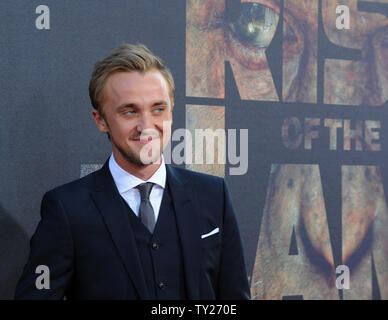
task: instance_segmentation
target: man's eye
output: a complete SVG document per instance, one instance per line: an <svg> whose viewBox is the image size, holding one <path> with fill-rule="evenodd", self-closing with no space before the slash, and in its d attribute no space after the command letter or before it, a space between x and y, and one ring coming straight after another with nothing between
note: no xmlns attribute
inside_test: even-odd
<svg viewBox="0 0 388 320"><path fill-rule="evenodd" d="M123 113L125 114L127 114L131 115L136 113L136 111L134 110L128 110Z"/></svg>
<svg viewBox="0 0 388 320"><path fill-rule="evenodd" d="M155 109L156 112L159 113L164 111L164 108L159 108Z"/></svg>
<svg viewBox="0 0 388 320"><path fill-rule="evenodd" d="M261 48L267 48L274 36L279 19L278 14L272 9L257 3L241 3L240 12L232 21L229 21L229 26L232 31L239 40L249 45Z"/></svg>

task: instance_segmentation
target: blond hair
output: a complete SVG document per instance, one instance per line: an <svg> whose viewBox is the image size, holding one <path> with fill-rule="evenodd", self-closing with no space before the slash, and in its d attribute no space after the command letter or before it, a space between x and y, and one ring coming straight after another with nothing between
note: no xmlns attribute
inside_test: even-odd
<svg viewBox="0 0 388 320"><path fill-rule="evenodd" d="M103 114L103 111L101 107L101 95L104 87L109 76L118 72L129 72L136 71L142 73L153 70L156 70L160 72L168 83L171 102L173 108L174 102L174 93L175 87L174 80L170 71L161 59L153 54L145 45L139 44L134 45L130 44L123 44L111 52L109 56L95 64L89 86L89 94L92 105L97 111Z"/></svg>

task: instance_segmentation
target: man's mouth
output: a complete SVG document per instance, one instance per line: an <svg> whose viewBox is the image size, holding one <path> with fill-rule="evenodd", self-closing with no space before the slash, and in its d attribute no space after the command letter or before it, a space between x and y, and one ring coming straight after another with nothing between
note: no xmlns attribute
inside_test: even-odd
<svg viewBox="0 0 388 320"><path fill-rule="evenodd" d="M132 139L135 141L140 143L141 144L145 145L152 142L154 140L158 139L158 137L148 136L149 137L145 137L141 139L140 138L140 137Z"/></svg>

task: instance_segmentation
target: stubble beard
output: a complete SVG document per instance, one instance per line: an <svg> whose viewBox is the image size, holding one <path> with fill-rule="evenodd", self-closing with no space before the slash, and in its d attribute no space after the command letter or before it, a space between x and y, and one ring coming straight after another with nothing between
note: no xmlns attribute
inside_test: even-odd
<svg viewBox="0 0 388 320"><path fill-rule="evenodd" d="M150 165L149 163L147 164L143 163L140 157L140 152L138 153L129 147L126 151L118 144L115 141L111 135L111 140L115 147L123 158L127 161L132 164L140 167L144 167ZM160 152L152 158L152 163L158 163L161 158L161 155L163 150L163 146L160 146Z"/></svg>

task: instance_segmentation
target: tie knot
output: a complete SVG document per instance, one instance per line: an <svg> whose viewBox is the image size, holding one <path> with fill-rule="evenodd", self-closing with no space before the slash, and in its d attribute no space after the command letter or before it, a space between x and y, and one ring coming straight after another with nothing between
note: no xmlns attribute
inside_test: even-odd
<svg viewBox="0 0 388 320"><path fill-rule="evenodd" d="M146 182L148 183L143 183L137 186L137 187L139 190L141 198L141 200L149 200L149 195L150 197L151 190L154 184L150 182Z"/></svg>

